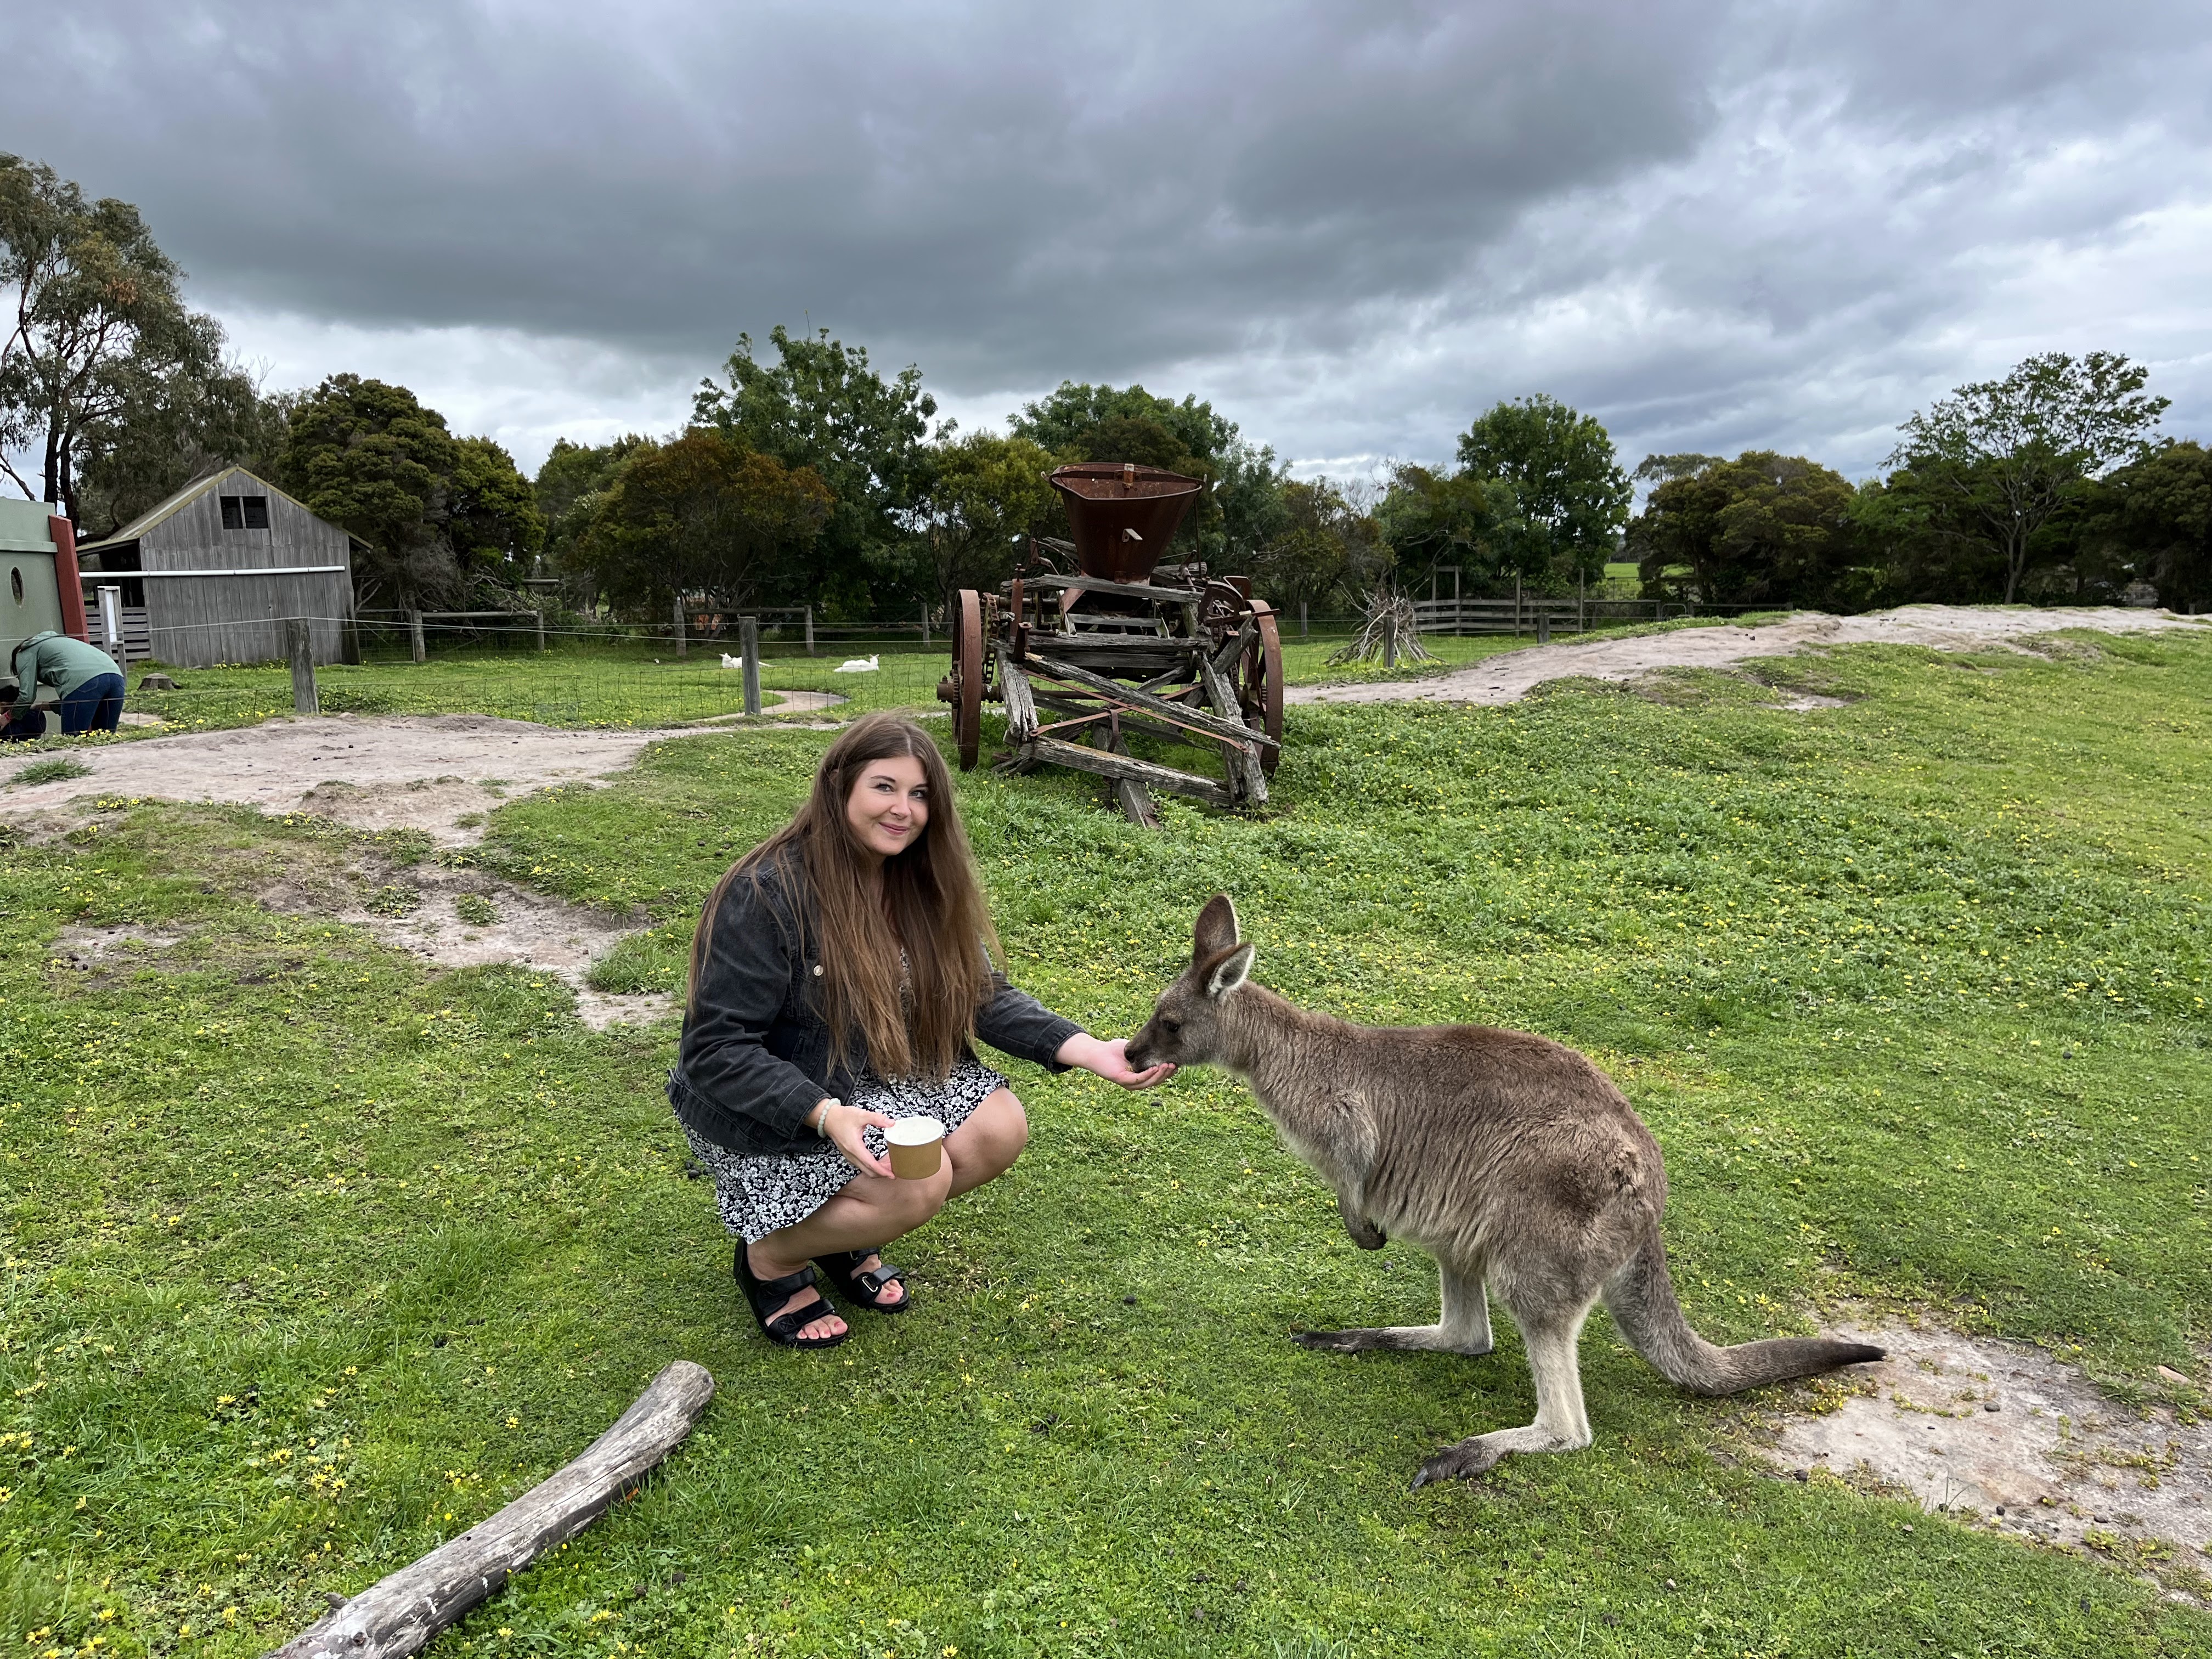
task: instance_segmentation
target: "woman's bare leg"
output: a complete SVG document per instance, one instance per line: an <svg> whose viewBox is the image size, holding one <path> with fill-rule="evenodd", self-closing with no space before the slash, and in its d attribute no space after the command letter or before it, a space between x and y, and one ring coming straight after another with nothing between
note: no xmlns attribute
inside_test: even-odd
<svg viewBox="0 0 2212 1659"><path fill-rule="evenodd" d="M934 1176L921 1181L889 1180L861 1172L811 1217L767 1236L748 1246L750 1270L762 1279L774 1279L799 1271L815 1256L838 1252L875 1249L923 1224L940 1210L952 1189L950 1160ZM841 1317L832 1315L809 1323L799 1334L808 1337L832 1337L848 1328ZM774 1311L771 1319L815 1294L811 1289L800 1291ZM905 1297L903 1285L892 1285L883 1305L895 1305Z"/></svg>
<svg viewBox="0 0 2212 1659"><path fill-rule="evenodd" d="M1012 1167L1026 1144L1029 1133L1025 1113L1010 1089L1000 1089L985 1097L975 1112L946 1140L947 1158L952 1168L951 1196L958 1196L1005 1173Z"/></svg>

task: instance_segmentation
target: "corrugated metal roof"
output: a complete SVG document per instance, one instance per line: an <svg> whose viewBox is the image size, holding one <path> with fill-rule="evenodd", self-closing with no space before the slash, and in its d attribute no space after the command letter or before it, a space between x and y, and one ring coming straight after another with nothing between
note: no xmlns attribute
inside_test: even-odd
<svg viewBox="0 0 2212 1659"><path fill-rule="evenodd" d="M189 503L211 491L233 477L248 481L261 489L279 495L314 516L306 505L242 467L228 466L187 485L112 536L95 543L80 544L77 550L81 556L136 541Z"/></svg>

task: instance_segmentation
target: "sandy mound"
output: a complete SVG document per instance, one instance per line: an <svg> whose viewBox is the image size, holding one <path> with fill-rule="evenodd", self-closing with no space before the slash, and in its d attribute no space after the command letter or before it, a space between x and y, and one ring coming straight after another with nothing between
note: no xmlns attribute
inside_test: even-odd
<svg viewBox="0 0 2212 1659"><path fill-rule="evenodd" d="M1946 1510L2052 1546L2093 1548L2128 1566L2141 1566L2175 1553L2200 1563L2212 1539L2212 1424L2182 1421L2163 1407L2141 1413L2108 1399L2075 1369L2033 1346L1918 1327L1885 1325L1834 1333L1885 1346L1887 1361L1837 1374L1832 1382L1850 1389L1832 1410L1787 1420L1768 1455L1791 1472L1826 1471L1910 1492L1929 1510Z"/></svg>
<svg viewBox="0 0 2212 1659"><path fill-rule="evenodd" d="M1915 605L1846 618L1808 611L1754 628L1720 625L1638 636L1541 646L1506 653L1433 678L1410 681L1288 690L1288 702L1368 702L1422 700L1492 705L1515 702L1543 682L1571 677L1626 682L1671 668L1725 669L1747 660L1828 647L1869 643L1906 644L1942 650L1973 650L2009 647L2014 641L2071 628L2118 634L2212 628L2212 618L2184 617L2165 611L2118 608L2043 609ZM1820 701L1799 699L1785 707L1820 707Z"/></svg>
<svg viewBox="0 0 2212 1659"><path fill-rule="evenodd" d="M266 908L362 927L387 944L448 969L509 964L565 982L575 993L579 1018L595 1030L618 1024L649 1024L674 1011L674 998L665 994L613 995L592 989L587 980L592 964L638 927L635 921L514 886L471 866L456 867L431 862L398 866L374 856L343 866L336 885L325 879L299 883L285 876L258 886L255 896ZM65 926L51 951L55 957L81 969L156 962L185 936L119 923L112 927Z"/></svg>

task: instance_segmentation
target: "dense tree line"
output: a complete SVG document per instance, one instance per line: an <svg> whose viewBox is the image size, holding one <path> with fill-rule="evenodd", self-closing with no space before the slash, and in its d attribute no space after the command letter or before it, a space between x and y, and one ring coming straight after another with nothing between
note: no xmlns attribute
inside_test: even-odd
<svg viewBox="0 0 2212 1659"><path fill-rule="evenodd" d="M894 615L965 586L994 587L1012 573L1021 538L1065 531L1045 474L1069 460L1127 460L1180 471L1209 485L1179 535L1181 553L1254 576L1262 594L1287 609L1346 610L1382 588L1418 589L1448 570L1462 593L1572 592L1626 559L1644 596L1725 606L1813 605L1848 611L1915 600L2118 603L2154 589L2165 604L2194 609L2212 598L2212 459L2197 444L2156 441L2164 400L2146 394L2142 368L2109 354L2033 357L2002 380L1969 386L1905 422L1887 472L1858 485L1808 458L1766 452L1648 456L1631 477L1599 422L1540 394L1498 403L1460 435L1453 466L1395 465L1379 480L1298 479L1204 401L1072 381L1010 416L1007 434L961 434L940 422L915 368L887 380L827 332L803 341L776 330L768 364L742 339L722 383L702 389L694 424L813 476L837 502L818 534L793 520L779 557L732 564L732 580L710 583L698 562L663 557L654 538L611 538L611 483L652 445L632 438L596 450L559 445L539 477L539 496L562 559L600 593L663 605L678 575L732 602L812 603L828 615Z"/></svg>
<svg viewBox="0 0 2212 1659"><path fill-rule="evenodd" d="M1137 461L1203 481L1175 551L1253 578L1278 605L1338 611L1451 573L1461 592L1571 592L1629 560L1644 595L1721 605L1863 608L1906 601L2160 601L2191 611L2212 603L2212 453L2156 433L2166 404L2124 356L2042 355L1910 416L1883 474L1856 484L1809 458L1771 453L1650 455L1629 475L1599 422L1541 394L1498 403L1460 434L1450 465L1394 465L1378 478L1300 478L1203 399L1070 381L1008 416L1006 433L961 433L939 412L915 365L888 375L827 331L740 338L718 377L702 382L684 431L590 445L557 441L532 482L491 439L458 435L406 388L341 374L310 391L269 393L226 354L221 327L183 304L179 271L128 204L91 200L44 166L0 155L0 290L15 311L0 351L0 464L27 496L59 501L88 537L102 536L216 466L244 464L355 534L362 604L442 609L515 603L525 578L557 576L580 608L657 622L679 594L727 609L811 605L825 620L902 615L1010 577L1029 538L1066 532L1047 474L1069 461Z"/></svg>
<svg viewBox="0 0 2212 1659"><path fill-rule="evenodd" d="M2195 611L2212 596L2212 469L2197 443L2159 441L2154 428L2168 401L2145 393L2146 371L2114 354L2093 352L2078 360L2061 353L2031 356L2001 380L1972 384L1905 422L1887 474L1856 485L1807 458L1753 451L1730 460L1697 454L1649 457L1638 475L1652 486L1644 509L1628 526L1625 552L1638 562L1645 592L1723 604L1811 605L1850 611L1906 602L2124 602L2151 594L2168 607Z"/></svg>

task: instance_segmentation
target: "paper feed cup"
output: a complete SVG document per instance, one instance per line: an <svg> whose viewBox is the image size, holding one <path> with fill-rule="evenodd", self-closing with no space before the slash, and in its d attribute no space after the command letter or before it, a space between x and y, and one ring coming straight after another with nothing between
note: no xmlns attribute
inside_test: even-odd
<svg viewBox="0 0 2212 1659"><path fill-rule="evenodd" d="M935 1175L941 1167L945 1129L940 1121L928 1115L898 1118L884 1132L890 1161L896 1176L906 1180L925 1179Z"/></svg>

